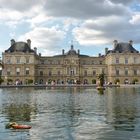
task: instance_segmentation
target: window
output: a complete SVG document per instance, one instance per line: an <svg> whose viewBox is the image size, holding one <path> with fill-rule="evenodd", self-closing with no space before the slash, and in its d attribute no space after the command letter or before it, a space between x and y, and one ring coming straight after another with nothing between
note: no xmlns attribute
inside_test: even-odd
<svg viewBox="0 0 140 140"><path fill-rule="evenodd" d="M17 60L17 64L20 64L20 58L18 56Z"/></svg>
<svg viewBox="0 0 140 140"><path fill-rule="evenodd" d="M102 61L99 61L99 64L102 64Z"/></svg>
<svg viewBox="0 0 140 140"><path fill-rule="evenodd" d="M58 61L58 65L62 64L61 63L59 59Z"/></svg>
<svg viewBox="0 0 140 140"><path fill-rule="evenodd" d="M60 77L60 71L59 71L57 73Z"/></svg>
<svg viewBox="0 0 140 140"><path fill-rule="evenodd" d="M128 64L128 58L125 58L125 64Z"/></svg>
<svg viewBox="0 0 140 140"><path fill-rule="evenodd" d="M26 68L25 72L27 76L28 74L29 76L29 68Z"/></svg>
<svg viewBox="0 0 140 140"><path fill-rule="evenodd" d="M16 75L20 75L20 68L16 68Z"/></svg>
<svg viewBox="0 0 140 140"><path fill-rule="evenodd" d="M29 63L29 58L26 58L26 63Z"/></svg>
<svg viewBox="0 0 140 140"><path fill-rule="evenodd" d="M10 64L11 62L11 60L9 59L7 59L7 64Z"/></svg>
<svg viewBox="0 0 140 140"><path fill-rule="evenodd" d="M7 70L7 75L11 75L11 71L9 70Z"/></svg>
<svg viewBox="0 0 140 140"><path fill-rule="evenodd" d="M116 75L119 75L119 69L116 69Z"/></svg>
<svg viewBox="0 0 140 140"><path fill-rule="evenodd" d="M40 76L43 76L43 71L40 71Z"/></svg>
<svg viewBox="0 0 140 140"><path fill-rule="evenodd" d="M87 76L87 70L84 71L84 76Z"/></svg>
<svg viewBox="0 0 140 140"><path fill-rule="evenodd" d="M138 70L134 69L134 75L137 75L137 71Z"/></svg>
<svg viewBox="0 0 140 140"><path fill-rule="evenodd" d="M70 72L71 75L74 75L74 69L71 69Z"/></svg>
<svg viewBox="0 0 140 140"><path fill-rule="evenodd" d="M94 77L96 75L96 71L94 69L93 74Z"/></svg>
<svg viewBox="0 0 140 140"><path fill-rule="evenodd" d="M116 64L119 64L119 58L116 58Z"/></svg>
<svg viewBox="0 0 140 140"><path fill-rule="evenodd" d="M49 70L49 76L53 75L52 74L51 70L50 72Z"/></svg>
<svg viewBox="0 0 140 140"><path fill-rule="evenodd" d="M83 63L84 66L86 63L86 61L84 59L82 63Z"/></svg>
<svg viewBox="0 0 140 140"><path fill-rule="evenodd" d="M103 67L102 72L103 73L105 73L105 69Z"/></svg>
<svg viewBox="0 0 140 140"><path fill-rule="evenodd" d="M125 68L125 74L127 77L128 73L128 68Z"/></svg>
<svg viewBox="0 0 140 140"><path fill-rule="evenodd" d="M138 63L137 62L137 58L135 56L134 58L134 64Z"/></svg>
<svg viewBox="0 0 140 140"><path fill-rule="evenodd" d="M44 64L44 60L41 60L41 64Z"/></svg>

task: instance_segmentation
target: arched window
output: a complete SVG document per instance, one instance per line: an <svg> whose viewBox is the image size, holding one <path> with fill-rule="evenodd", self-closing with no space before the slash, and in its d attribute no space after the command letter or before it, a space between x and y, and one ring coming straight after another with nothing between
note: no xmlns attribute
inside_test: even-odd
<svg viewBox="0 0 140 140"><path fill-rule="evenodd" d="M88 84L88 80L86 79L84 79L84 84Z"/></svg>
<svg viewBox="0 0 140 140"><path fill-rule="evenodd" d="M39 84L43 84L43 79L40 79Z"/></svg>

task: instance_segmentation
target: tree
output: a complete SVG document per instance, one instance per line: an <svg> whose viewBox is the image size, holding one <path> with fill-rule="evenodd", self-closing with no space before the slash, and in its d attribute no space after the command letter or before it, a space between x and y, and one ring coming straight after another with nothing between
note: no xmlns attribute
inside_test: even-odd
<svg viewBox="0 0 140 140"><path fill-rule="evenodd" d="M4 83L4 81L1 77L0 75L0 85L1 85L3 81Z"/></svg>
<svg viewBox="0 0 140 140"><path fill-rule="evenodd" d="M138 81L138 79L136 77L134 80L133 78L132 84L136 84Z"/></svg>
<svg viewBox="0 0 140 140"><path fill-rule="evenodd" d="M33 80L32 79L28 79L28 84L32 84L33 82Z"/></svg>
<svg viewBox="0 0 140 140"><path fill-rule="evenodd" d="M120 82L120 80L119 79L115 79L115 84L121 83Z"/></svg>
<svg viewBox="0 0 140 140"><path fill-rule="evenodd" d="M8 84L10 84L14 81L12 79L8 78L7 80Z"/></svg>

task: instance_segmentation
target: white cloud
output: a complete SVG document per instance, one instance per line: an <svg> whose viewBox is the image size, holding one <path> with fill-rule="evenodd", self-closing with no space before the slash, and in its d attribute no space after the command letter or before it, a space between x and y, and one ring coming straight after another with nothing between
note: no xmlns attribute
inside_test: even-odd
<svg viewBox="0 0 140 140"><path fill-rule="evenodd" d="M64 19L63 22L63 29L64 31L68 31L71 27L76 27L80 25L81 23L81 21L76 19L70 18L66 18L68 19Z"/></svg>
<svg viewBox="0 0 140 140"><path fill-rule="evenodd" d="M40 25L41 24L42 24L51 20L53 20L53 18L51 17L46 16L46 15L42 13L40 14L35 16L27 20L28 23L30 23L31 28L35 28L35 27Z"/></svg>
<svg viewBox="0 0 140 140"><path fill-rule="evenodd" d="M134 26L129 23L124 17L111 16L109 17L99 18L95 20L88 20L84 22L81 26L74 29L73 32L74 35L76 40L82 45L93 45L100 44L98 45L107 44L111 44L113 40L118 39L116 40L123 41L127 41L132 40L136 43L140 43L139 38L140 38L140 34L138 34L138 26ZM135 36L132 35L136 34L135 35Z"/></svg>
<svg viewBox="0 0 140 140"><path fill-rule="evenodd" d="M1 22L2 20L6 21L10 20L11 22L11 20L18 21L19 20L23 17L22 13L14 10L12 11L8 9L1 9L0 12L0 18Z"/></svg>
<svg viewBox="0 0 140 140"><path fill-rule="evenodd" d="M126 5L127 4L131 4L133 2L135 1L134 0L113 0L109 0L114 3L118 3ZM140 1L139 0L135 0L136 1Z"/></svg>
<svg viewBox="0 0 140 140"><path fill-rule="evenodd" d="M132 18L129 22L134 25L140 25L140 12L138 13L139 12L135 13L132 17Z"/></svg>
<svg viewBox="0 0 140 140"><path fill-rule="evenodd" d="M29 38L32 40L32 47L38 47L45 54L56 54L56 53L60 46L59 45L61 41L64 42L71 40L72 37L82 45L86 45L109 44L115 39L125 41L132 39L135 43L140 43L139 24L140 26L140 13L138 7L134 7L140 0L132 0L98 0L39 0L41 1L35 0L24 1L14 0L0 0L0 25L4 24L11 28L6 29L10 29L7 34L10 33L10 37L18 38L23 41ZM133 9L135 12L134 14Z"/></svg>
<svg viewBox="0 0 140 140"><path fill-rule="evenodd" d="M104 44L108 42L108 40L102 36L103 32L102 31L94 30L94 29L92 30L85 27L81 27L83 28L75 28L73 31L73 33L75 37L76 41L78 41L80 45L90 45L88 46L92 45L96 45L100 44L98 45Z"/></svg>
<svg viewBox="0 0 140 140"><path fill-rule="evenodd" d="M31 24L31 27L36 25L37 24L48 20L51 17L47 17L46 13L45 15L41 5L35 5L30 8L32 9L28 9L27 11L21 11L16 9L16 8L11 10L11 9L7 7L1 8L0 6L0 23L2 23L8 25L8 26L13 28L13 26L15 27L19 25L24 22L25 23L27 22Z"/></svg>
<svg viewBox="0 0 140 140"><path fill-rule="evenodd" d="M47 14L52 16L59 17L71 17L79 19L85 19L94 18L98 16L98 17L114 15L126 15L129 11L129 9L124 5L119 3L115 4L111 2L108 0L99 0L101 1L93 0L60 0L62 1L54 0L47 0L45 6L45 7Z"/></svg>
<svg viewBox="0 0 140 140"><path fill-rule="evenodd" d="M28 11L34 7L35 6L41 4L45 3L43 1L45 0L38 0L40 1L36 0L29 0L27 1L13 0L8 1L10 0L0 0L0 8L6 8L12 10L21 11L19 12L24 12L28 10Z"/></svg>
<svg viewBox="0 0 140 140"><path fill-rule="evenodd" d="M48 53L44 55L50 55L51 52L51 55L53 51L53 53L57 53L55 52L60 49L60 45L59 47L60 42L64 39L65 33L63 31L59 30L54 27L50 28L36 28L29 32L24 35L20 36L18 40L24 40L31 39L32 43L32 48L36 47L41 49L43 50L42 54L46 53ZM47 51L44 51L45 50Z"/></svg>

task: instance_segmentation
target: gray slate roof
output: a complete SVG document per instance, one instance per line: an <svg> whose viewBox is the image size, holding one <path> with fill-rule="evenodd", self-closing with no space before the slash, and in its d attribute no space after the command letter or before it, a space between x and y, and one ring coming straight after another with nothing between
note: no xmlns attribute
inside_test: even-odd
<svg viewBox="0 0 140 140"><path fill-rule="evenodd" d="M125 52L129 53L127 52L132 53L139 53L139 51L138 51L129 43L117 43L113 50L109 50L108 53L111 53L109 52L114 53L127 53Z"/></svg>
<svg viewBox="0 0 140 140"><path fill-rule="evenodd" d="M34 50L32 50L26 42L16 42L11 46L9 46L11 47L4 51L7 52L34 52Z"/></svg>
<svg viewBox="0 0 140 140"><path fill-rule="evenodd" d="M56 55L53 57L64 57L65 55L65 57L69 55L73 56L77 55L75 56L82 57L90 57L88 55L78 54L79 53L75 51L77 50L75 50L73 45L71 45L71 47L69 51L61 55Z"/></svg>

